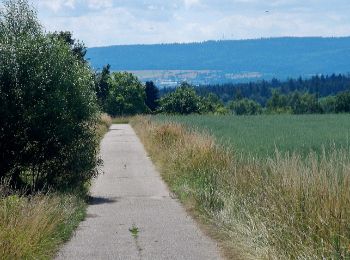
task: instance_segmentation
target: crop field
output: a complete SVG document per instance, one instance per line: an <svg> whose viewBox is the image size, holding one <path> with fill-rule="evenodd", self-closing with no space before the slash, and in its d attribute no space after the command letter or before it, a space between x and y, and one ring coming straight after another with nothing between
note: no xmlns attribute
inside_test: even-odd
<svg viewBox="0 0 350 260"><path fill-rule="evenodd" d="M270 115L248 116L234 116L230 115L226 116L195 115L185 116L167 116L161 115L155 117L156 121L170 121L180 123L200 131L205 131L212 135L220 142L232 146L236 152L262 157L272 156L276 149L281 152L296 152L300 154L305 155L312 151L319 153L325 148L325 150L331 150L328 148L349 148L350 124L350 115L346 114L334 114L332 115Z"/></svg>

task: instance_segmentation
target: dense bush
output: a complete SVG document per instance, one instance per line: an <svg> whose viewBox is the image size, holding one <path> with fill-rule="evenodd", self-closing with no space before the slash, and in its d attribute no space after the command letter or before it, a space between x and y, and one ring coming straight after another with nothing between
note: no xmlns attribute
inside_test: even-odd
<svg viewBox="0 0 350 260"><path fill-rule="evenodd" d="M267 105L267 109L269 113L280 113L284 112L286 113L301 114L322 113L322 107L319 102L316 96L308 93L301 93L297 91L289 93L288 95L284 95L277 91L273 91L272 97L268 100Z"/></svg>
<svg viewBox="0 0 350 260"><path fill-rule="evenodd" d="M201 98L196 94L195 89L186 83L182 83L180 87L179 87L173 92L167 95L160 99L160 106L159 111L164 113L175 114L182 114L201 113Z"/></svg>
<svg viewBox="0 0 350 260"><path fill-rule="evenodd" d="M262 112L262 108L260 104L252 100L244 98L245 99L236 100L229 102L228 107L229 105L230 110L231 110L237 115L254 115L261 114Z"/></svg>
<svg viewBox="0 0 350 260"><path fill-rule="evenodd" d="M343 92L336 95L335 100L335 112L339 113L350 112L350 91L345 91L347 92Z"/></svg>
<svg viewBox="0 0 350 260"><path fill-rule="evenodd" d="M130 73L126 72L118 72L116 73L112 73L108 81L109 87L109 93L106 102L105 108L108 113L113 116L133 115L145 113L149 111L145 103L145 89L141 82L139 81L137 77Z"/></svg>
<svg viewBox="0 0 350 260"><path fill-rule="evenodd" d="M208 113L218 115L222 115L227 114L230 112L229 111L225 106L218 96L212 93L210 93L205 97L201 97L201 106L200 111L203 113Z"/></svg>
<svg viewBox="0 0 350 260"><path fill-rule="evenodd" d="M10 178L18 188L28 184L33 189L74 187L83 183L94 175L97 161L97 140L95 132L98 113L91 69L73 53L69 45L62 39L45 34L38 21L35 12L25 0L5 1L4 6L0 14L0 118L0 177Z"/></svg>

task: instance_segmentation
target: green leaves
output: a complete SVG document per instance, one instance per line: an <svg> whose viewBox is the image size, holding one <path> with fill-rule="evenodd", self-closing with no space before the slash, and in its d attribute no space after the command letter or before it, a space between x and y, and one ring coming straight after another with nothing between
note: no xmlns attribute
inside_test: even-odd
<svg viewBox="0 0 350 260"><path fill-rule="evenodd" d="M242 99L236 100L229 102L228 107L237 115L255 115L260 114L262 113L262 109L261 105L253 100L247 99L246 98Z"/></svg>
<svg viewBox="0 0 350 260"><path fill-rule="evenodd" d="M113 116L117 116L130 115L140 114L148 112L149 110L145 103L145 89L141 82L133 74L126 72L119 72L115 73L112 73L108 81L109 87L109 91L105 108L108 113Z"/></svg>
<svg viewBox="0 0 350 260"><path fill-rule="evenodd" d="M1 25L5 34L0 37L1 48L0 53L0 117L1 121L0 132L0 177L10 177L18 187L29 185L32 190L46 188L62 189L81 185L95 174L95 168L97 161L97 140L95 132L99 112L94 91L93 78L90 68L73 53L69 45L56 37L44 34L34 12L25 0L14 0L5 2L5 7L0 16Z"/></svg>
<svg viewBox="0 0 350 260"><path fill-rule="evenodd" d="M167 95L160 99L160 109L159 107L160 112L172 114L184 114L199 113L201 106L201 98L196 94L195 89L188 84L184 83L173 92Z"/></svg>

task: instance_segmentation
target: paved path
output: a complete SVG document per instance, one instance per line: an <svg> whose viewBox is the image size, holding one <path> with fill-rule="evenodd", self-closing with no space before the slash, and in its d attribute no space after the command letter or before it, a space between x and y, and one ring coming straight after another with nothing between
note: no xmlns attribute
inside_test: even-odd
<svg viewBox="0 0 350 260"><path fill-rule="evenodd" d="M94 183L91 191L93 199L88 209L87 219L81 223L74 237L64 247L59 253L57 259L147 259L151 260L162 259L196 259L200 260L209 259L221 259L215 243L203 235L192 219L188 216L178 201L169 197L169 191L157 172L132 128L128 125L113 125L101 143L101 154L104 161L104 174L99 176ZM129 229L133 227L140 232L134 237Z"/></svg>

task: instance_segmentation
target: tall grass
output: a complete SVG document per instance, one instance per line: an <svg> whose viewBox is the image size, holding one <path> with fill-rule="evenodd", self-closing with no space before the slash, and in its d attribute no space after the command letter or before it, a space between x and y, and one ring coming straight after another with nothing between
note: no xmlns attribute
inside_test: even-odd
<svg viewBox="0 0 350 260"><path fill-rule="evenodd" d="M349 246L350 242L350 157L347 151L338 149L318 154L312 152L305 157L295 153L291 154L275 152L275 155L262 160L236 154L230 149L220 145L210 136L191 130L175 123L156 123L145 117L137 117L131 122L145 146L171 188L186 205L191 205L200 216L210 222L216 237L220 238L228 256L246 259L315 259L326 258L341 259L350 258Z"/></svg>
<svg viewBox="0 0 350 260"><path fill-rule="evenodd" d="M49 259L53 257L59 245L68 239L81 220L83 220L85 215L85 204L83 200L73 195L47 195L23 196L15 194L0 198L0 259Z"/></svg>
<svg viewBox="0 0 350 260"><path fill-rule="evenodd" d="M112 119L108 114L102 113L100 116L99 123L98 121L98 126L96 130L97 130L97 134L101 140L105 134L108 130L109 128L112 124Z"/></svg>

